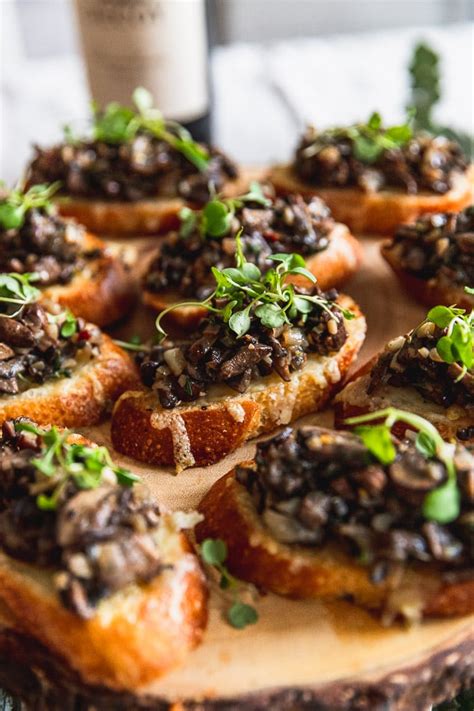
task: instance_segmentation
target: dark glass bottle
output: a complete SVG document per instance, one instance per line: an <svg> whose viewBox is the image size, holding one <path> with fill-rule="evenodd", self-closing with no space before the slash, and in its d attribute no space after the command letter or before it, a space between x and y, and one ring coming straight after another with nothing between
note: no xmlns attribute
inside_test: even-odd
<svg viewBox="0 0 474 711"><path fill-rule="evenodd" d="M187 127L197 140L209 141L211 130L208 23L206 0L83 0L75 0L75 4L91 94L101 107L112 100L129 106L131 94L136 86L143 86L153 94L155 104L167 118L175 120Z"/></svg>

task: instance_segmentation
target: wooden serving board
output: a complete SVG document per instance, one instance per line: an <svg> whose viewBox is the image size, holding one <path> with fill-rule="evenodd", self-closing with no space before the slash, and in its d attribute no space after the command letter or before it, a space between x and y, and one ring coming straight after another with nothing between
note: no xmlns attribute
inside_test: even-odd
<svg viewBox="0 0 474 711"><path fill-rule="evenodd" d="M203 644L190 655L184 666L143 690L143 701L139 704L128 699L111 697L103 690L96 689L74 695L74 679L67 670L50 672L42 664L37 650L28 641L5 636L7 648L30 675L25 683L42 685L44 697L50 700L49 705L34 708L115 709L216 709L228 711L238 709L297 711L304 709L319 711L355 710L386 711L426 711L434 704L449 698L474 681L474 616L447 621L430 621L409 629L399 626L384 628L370 615L348 603L325 604L311 601L292 601L272 595L261 596L255 602L259 615L258 623L241 631L234 630L223 620L223 612L228 603L217 588L211 591L209 624ZM345 290L357 300L367 317L368 335L358 366L370 357L388 340L408 330L423 318L424 310L403 294L380 256L380 242L372 238L363 240L365 258L363 267ZM163 506L173 509L194 508L214 481L239 462L251 457L255 445L250 443L213 467L187 470L177 476L169 471L143 466L114 453L115 460L139 474ZM126 327L120 328L120 336L151 335L153 316L140 307ZM107 424L83 432L93 439L111 446ZM154 239L140 239L133 243L140 251L139 263L143 264ZM305 420L332 425L332 414L326 412ZM59 696L58 706L53 704L54 688ZM0 676L0 683L11 685Z"/></svg>

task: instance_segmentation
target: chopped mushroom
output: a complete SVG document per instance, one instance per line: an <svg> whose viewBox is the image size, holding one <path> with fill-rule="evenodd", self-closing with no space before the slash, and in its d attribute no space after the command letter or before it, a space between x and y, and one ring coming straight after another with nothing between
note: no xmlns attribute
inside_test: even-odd
<svg viewBox="0 0 474 711"><path fill-rule="evenodd" d="M408 561L435 562L446 572L472 570L474 562L474 513L473 509L474 455L458 444L454 452L462 499L460 516L454 521L444 525L425 519L422 512L423 497L446 480L447 472L441 459L427 459L417 450L414 439L395 440L396 456L392 463L384 465L374 460L360 438L349 432L337 432L314 426L308 426L295 430L289 427L272 438L257 445L256 461L253 467L240 466L237 470L237 480L247 489L264 523L280 542L316 547L336 541L360 562L371 566L371 580L379 583L389 572L391 567Z"/></svg>
<svg viewBox="0 0 474 711"><path fill-rule="evenodd" d="M145 278L145 288L155 293L165 289L176 289L184 296L192 296L202 299L207 297L212 290L212 280L211 266L221 270L235 265L235 235L242 229L241 238L242 248L247 260L257 265L263 272L273 265L269 258L272 254L296 252L306 257L327 249L334 224L329 209L321 199L316 197L306 200L297 194L292 196L275 198L270 207L256 205L237 208L230 234L222 238L212 238L201 235L197 227L186 239L173 232L161 242L158 254L151 264Z"/></svg>

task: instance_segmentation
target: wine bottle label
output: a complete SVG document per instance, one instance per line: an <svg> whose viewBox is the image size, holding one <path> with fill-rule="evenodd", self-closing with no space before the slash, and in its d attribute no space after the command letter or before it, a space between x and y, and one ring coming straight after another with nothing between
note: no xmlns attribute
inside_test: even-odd
<svg viewBox="0 0 474 711"><path fill-rule="evenodd" d="M75 0L84 54L91 93L100 106L114 100L129 106L132 92L138 85L147 88L153 95L155 104L166 117L185 123L200 117L208 110L209 102L207 68L207 36L204 0Z"/></svg>

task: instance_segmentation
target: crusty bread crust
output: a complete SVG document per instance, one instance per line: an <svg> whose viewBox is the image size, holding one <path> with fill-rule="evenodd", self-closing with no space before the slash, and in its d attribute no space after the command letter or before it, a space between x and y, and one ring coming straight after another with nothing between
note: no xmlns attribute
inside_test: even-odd
<svg viewBox="0 0 474 711"><path fill-rule="evenodd" d="M348 340L334 357L310 355L305 368L292 374L290 381L286 382L274 374L254 382L244 394L238 394L223 386L214 386L205 398L168 410L161 407L155 393L150 390L124 393L115 405L112 418L111 431L113 445L119 451L143 462L176 467L178 471L193 465L206 465L219 461L246 441L295 420L303 415L320 410L340 386L356 358L365 337L366 323L358 308L348 296L342 296L340 304L358 314L355 319L347 322Z"/></svg>
<svg viewBox="0 0 474 711"><path fill-rule="evenodd" d="M474 581L448 584L442 581L435 566L410 565L404 571L395 588L393 578L389 576L379 584L374 584L370 579L368 570L335 545L328 545L320 549L280 543L264 525L248 492L235 478L235 472L231 472L215 483L199 505L199 510L206 518L195 528L198 542L210 537L224 539L229 550L226 563L233 574L263 590L294 598L318 598L333 599L350 597L358 604L373 609L385 608L389 612L396 613L398 605L403 614L405 604L425 616L453 616L474 612Z"/></svg>
<svg viewBox="0 0 474 711"><path fill-rule="evenodd" d="M181 663L189 651L200 642L207 622L207 590L203 574L184 534L171 530L163 533L163 562L166 567L146 585L131 585L99 603L95 614L91 619L83 620L61 604L53 587L53 573L15 560L0 552L0 600L7 605L20 629L38 640L53 652L60 655L69 665L79 673L84 682L133 691L154 680Z"/></svg>
<svg viewBox="0 0 474 711"><path fill-rule="evenodd" d="M367 389L370 377L370 367L377 359L373 359L361 372L354 377L337 396L334 403L336 427L343 427L346 419L357 415L382 409L391 406L409 411L419 415L433 423L445 439L451 439L456 437L456 432L460 429L472 426L474 421L474 408L463 408L459 406L453 406L446 408L424 399L413 387L397 387L386 385L379 387L368 396ZM403 434L406 426L399 424L394 431L398 434Z"/></svg>
<svg viewBox="0 0 474 711"><path fill-rule="evenodd" d="M435 306L439 304L443 304L448 306L456 304L461 308L470 309L474 308L474 297L466 293L462 285L457 285L445 279L441 281L437 278L426 280L418 278L401 267L391 247L392 242L388 241L381 245L381 251L382 255L394 272L402 285L405 291L412 295L416 300L428 306Z"/></svg>
<svg viewBox="0 0 474 711"><path fill-rule="evenodd" d="M395 190L384 190L373 193L366 193L356 188L334 188L313 186L300 180L289 164L273 166L269 174L269 179L273 184L278 194L299 193L307 197L318 195L327 203L337 221L346 224L356 234L391 234L399 224L413 221L422 214L436 212L459 211L471 203L473 191L473 169L456 176L453 189L443 195L427 192L411 195Z"/></svg>
<svg viewBox="0 0 474 711"><path fill-rule="evenodd" d="M86 232L83 245L85 250L99 249L103 252L96 259L89 261L81 273L76 274L69 284L63 285L54 285L47 287L42 290L44 298L55 301L65 308L69 308L75 315L101 327L114 323L125 316L130 310L136 300L136 284L132 273L120 258L113 256L103 241Z"/></svg>
<svg viewBox="0 0 474 711"><path fill-rule="evenodd" d="M70 378L63 378L52 380L15 395L0 395L0 422L13 418L25 416L31 418L41 425L54 424L66 427L90 426L98 423L105 415L113 402L126 390L138 386L139 381L137 370L129 355L115 344L107 335L103 333L100 354L85 365L77 369Z"/></svg>
<svg viewBox="0 0 474 711"><path fill-rule="evenodd" d="M306 260L306 268L317 278L320 288L324 290L340 286L352 276L358 269L362 261L362 249L360 244L350 233L345 225L337 223L331 233L328 248L313 255ZM194 306L186 306L175 309L165 317L168 321L185 330L193 330L207 313L204 309ZM186 299L176 290L166 290L159 292L143 291L143 302L159 313L171 305ZM307 286L308 282L304 277L293 276L288 279L293 283ZM155 259L159 251L159 246L154 255Z"/></svg>
<svg viewBox="0 0 474 711"><path fill-rule="evenodd" d="M98 200L67 197L60 197L57 201L58 210L62 216L74 218L93 232L118 236L139 236L149 234L162 234L179 227L179 212L187 203L180 197L157 197L153 199L145 199L131 202ZM228 181L222 193L227 196L238 194L247 181L242 178Z"/></svg>
<svg viewBox="0 0 474 711"><path fill-rule="evenodd" d="M61 215L74 218L94 233L121 236L127 236L163 233L178 227L179 223L178 213L185 204L181 198L169 199L160 198L131 202L111 201L71 198L61 198L56 202Z"/></svg>

